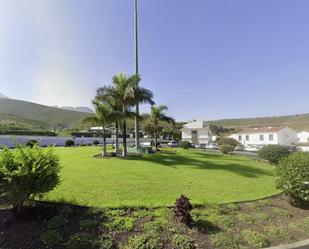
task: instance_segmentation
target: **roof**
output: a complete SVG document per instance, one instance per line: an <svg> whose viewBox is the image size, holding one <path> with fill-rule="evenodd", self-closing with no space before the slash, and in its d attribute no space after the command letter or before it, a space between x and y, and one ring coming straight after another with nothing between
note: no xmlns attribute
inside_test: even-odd
<svg viewBox="0 0 309 249"><path fill-rule="evenodd" d="M204 128L208 127L208 123L206 121L202 121L194 120L192 121L191 121L184 125L183 128L190 128L188 129L192 128L193 129Z"/></svg>
<svg viewBox="0 0 309 249"><path fill-rule="evenodd" d="M241 134L246 133L246 134L249 133L267 133L271 132L276 133L274 132L279 132L284 129L289 127L285 126L283 126L273 127L269 126L271 127L261 127L249 128L245 128L243 129L239 132L237 133L243 133Z"/></svg>

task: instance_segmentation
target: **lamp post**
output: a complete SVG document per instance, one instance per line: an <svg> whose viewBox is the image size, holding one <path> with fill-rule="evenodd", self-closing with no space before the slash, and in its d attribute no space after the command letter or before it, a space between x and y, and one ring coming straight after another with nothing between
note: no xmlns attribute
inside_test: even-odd
<svg viewBox="0 0 309 249"><path fill-rule="evenodd" d="M139 73L138 46L138 0L134 0L134 58L135 70L135 74L138 75ZM140 142L139 123L139 103L136 103L136 108L135 127L135 141L136 149L138 150L140 147Z"/></svg>

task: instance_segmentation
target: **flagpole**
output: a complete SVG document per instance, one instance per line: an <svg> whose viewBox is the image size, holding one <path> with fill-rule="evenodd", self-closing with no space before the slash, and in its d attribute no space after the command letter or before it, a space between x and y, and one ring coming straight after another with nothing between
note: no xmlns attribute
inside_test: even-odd
<svg viewBox="0 0 309 249"><path fill-rule="evenodd" d="M134 54L135 74L138 75L139 75L139 66L138 47L138 0L134 0L134 51L135 49ZM137 151L140 147L140 143L139 122L139 103L137 103L136 106L135 128L135 143Z"/></svg>

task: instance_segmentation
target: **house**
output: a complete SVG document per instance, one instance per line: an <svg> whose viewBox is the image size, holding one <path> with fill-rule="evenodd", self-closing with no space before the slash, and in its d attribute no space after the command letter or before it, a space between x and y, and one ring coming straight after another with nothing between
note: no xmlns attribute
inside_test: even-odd
<svg viewBox="0 0 309 249"><path fill-rule="evenodd" d="M288 127L259 127L255 128L247 128L243 129L237 133L231 135L230 138L233 138L239 142L244 145L261 145L276 144L280 145L289 146L296 145L297 141L297 132L292 129Z"/></svg>
<svg viewBox="0 0 309 249"><path fill-rule="evenodd" d="M301 151L308 152L309 152L309 133L308 131L305 131L297 133L297 149Z"/></svg>
<svg viewBox="0 0 309 249"><path fill-rule="evenodd" d="M212 135L211 131L207 122L203 121L201 121L193 120L184 125L182 129L182 140L187 141L188 141L194 145L196 145L200 147L204 147L211 142L212 136Z"/></svg>

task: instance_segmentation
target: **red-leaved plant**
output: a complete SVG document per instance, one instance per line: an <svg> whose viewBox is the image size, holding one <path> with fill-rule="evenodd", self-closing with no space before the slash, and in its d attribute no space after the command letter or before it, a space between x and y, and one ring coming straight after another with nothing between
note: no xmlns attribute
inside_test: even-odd
<svg viewBox="0 0 309 249"><path fill-rule="evenodd" d="M184 223L186 225L190 227L192 224L192 217L190 213L190 212L192 209L193 208L192 205L187 197L183 195L181 195L180 198L176 199L176 201L173 210L175 217L176 218L178 222Z"/></svg>

